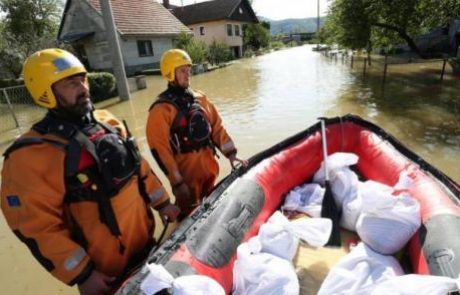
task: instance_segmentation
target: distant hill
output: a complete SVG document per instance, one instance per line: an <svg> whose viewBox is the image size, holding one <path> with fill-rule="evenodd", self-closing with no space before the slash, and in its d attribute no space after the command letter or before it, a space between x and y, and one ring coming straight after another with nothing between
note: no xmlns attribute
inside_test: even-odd
<svg viewBox="0 0 460 295"><path fill-rule="evenodd" d="M315 17L312 18L296 19L272 20L268 18L258 16L260 21L266 21L270 23L271 27L270 33L273 37L278 34L286 34L303 32L316 32L317 26L317 18ZM325 17L320 17L320 26L324 23Z"/></svg>

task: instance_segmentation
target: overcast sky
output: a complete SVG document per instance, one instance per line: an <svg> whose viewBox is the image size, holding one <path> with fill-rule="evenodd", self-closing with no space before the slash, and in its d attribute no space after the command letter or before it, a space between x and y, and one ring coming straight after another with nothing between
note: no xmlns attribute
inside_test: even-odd
<svg viewBox="0 0 460 295"><path fill-rule="evenodd" d="M273 20L277 20L291 18L296 18L317 17L317 0L254 0L252 5L254 10L258 16L268 17ZM170 4L179 5L187 5L207 1L209 0L170 0ZM326 15L328 0L319 0L321 15Z"/></svg>

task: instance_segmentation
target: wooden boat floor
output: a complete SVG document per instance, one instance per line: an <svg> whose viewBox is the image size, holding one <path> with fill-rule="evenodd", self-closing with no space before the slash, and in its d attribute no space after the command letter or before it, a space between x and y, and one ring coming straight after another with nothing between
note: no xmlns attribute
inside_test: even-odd
<svg viewBox="0 0 460 295"><path fill-rule="evenodd" d="M341 229L342 247L328 247L314 248L306 244L301 242L295 257L294 258L294 264L299 281L301 295L312 295L317 294L323 281L327 275L329 271L341 258L349 253L349 245L357 242L360 239L356 233Z"/></svg>

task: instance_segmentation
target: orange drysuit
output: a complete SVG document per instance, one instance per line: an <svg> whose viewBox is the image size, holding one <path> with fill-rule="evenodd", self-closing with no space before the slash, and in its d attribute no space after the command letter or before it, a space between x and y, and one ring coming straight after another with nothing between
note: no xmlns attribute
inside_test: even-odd
<svg viewBox="0 0 460 295"><path fill-rule="evenodd" d="M185 212L189 212L194 207L199 204L201 200L213 187L219 172L219 168L218 163L215 157L215 152L211 146L205 146L196 151L181 153L175 153L170 141L171 133L170 131L178 113L177 107L169 103L160 102L154 104L149 113L146 130L148 144L155 159L168 178L172 187L184 181L189 188L192 196L190 200L176 200L177 205ZM189 88L195 99L203 109L206 116L209 121L211 129L211 139L214 146L216 147L227 157L237 152L235 145L223 126L222 121L214 105L208 101L204 94L198 91L194 91ZM169 89L159 96L166 97Z"/></svg>
<svg viewBox="0 0 460 295"><path fill-rule="evenodd" d="M89 276L93 268L109 276L119 276L130 262L152 245L154 223L149 206L156 207L169 203L169 197L145 160L140 157L140 168L124 184L118 192L109 199L121 235L116 236L110 231L106 223L101 222L101 213L98 203L93 200L85 200L84 192L80 201L69 201L65 197L68 192L64 178L66 170L65 166L67 154L66 149L68 142L61 137L53 134L43 134L31 129L20 138L33 138L41 140L17 149L8 154L5 159L2 174L1 197L1 208L9 226L21 241L25 243L38 261L54 276L65 283L71 285L81 283ZM142 183L145 194L141 197L140 177L144 179ZM87 176L79 173L79 178L83 182Z"/></svg>

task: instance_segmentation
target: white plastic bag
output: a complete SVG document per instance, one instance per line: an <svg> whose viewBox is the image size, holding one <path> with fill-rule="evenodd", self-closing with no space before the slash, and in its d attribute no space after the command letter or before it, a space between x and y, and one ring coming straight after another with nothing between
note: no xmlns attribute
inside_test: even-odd
<svg viewBox="0 0 460 295"><path fill-rule="evenodd" d="M233 272L233 295L298 295L300 290L298 279L293 266L291 262L268 253L260 253L261 247L257 237L247 242L240 245L237 250L237 259L234 265Z"/></svg>
<svg viewBox="0 0 460 295"><path fill-rule="evenodd" d="M393 277L405 274L398 262L394 257L381 255L375 252L363 243L359 243L351 252L344 257L332 268L323 282L317 295L343 294L358 295L366 295L370 294L377 284Z"/></svg>
<svg viewBox="0 0 460 295"><path fill-rule="evenodd" d="M257 236L261 244L261 252L269 253L288 260L291 262L296 253L300 239L314 247L320 247L325 245L329 238L332 228L332 223L330 219L324 218L303 218L292 221L289 221L280 211L275 211L275 213L269 218L267 222L260 227L259 232Z"/></svg>
<svg viewBox="0 0 460 295"><path fill-rule="evenodd" d="M296 211L305 213L312 217L321 217L321 208L325 190L319 184L315 183L311 183L301 186L297 187L289 192L285 199L284 204L282 207L282 210L292 211Z"/></svg>
<svg viewBox="0 0 460 295"><path fill-rule="evenodd" d="M340 169L344 168L348 168L350 166L357 164L359 158L356 154L350 153L337 152L337 153L332 154L327 157L328 161L328 168L329 172ZM325 175L324 166L324 162L322 162L321 166L315 174L313 178L313 182L324 184Z"/></svg>
<svg viewBox="0 0 460 295"><path fill-rule="evenodd" d="M392 278L388 280L378 284L371 294L374 295L385 295L389 294L398 295L411 295L415 294L420 295L444 295L449 294L450 291L460 291L460 277L456 279L448 277L425 275L410 274Z"/></svg>
<svg viewBox="0 0 460 295"><path fill-rule="evenodd" d="M355 199L358 193L358 185L359 183L358 176L348 167L356 164L358 161L358 156L351 153L343 153L339 152L328 156L328 167L330 178L331 189L333 193L334 199L338 207L342 208L345 202L349 202L354 199ZM315 174L312 181L324 185L325 180L324 165L324 161L319 169Z"/></svg>
<svg viewBox="0 0 460 295"><path fill-rule="evenodd" d="M144 294L149 295L154 294L163 289L172 289L172 295L205 295L209 294L224 295L225 292L221 285L211 278L203 275L193 275L183 276L175 279L162 265L154 264L147 265L149 272L149 274L142 282L140 287Z"/></svg>
<svg viewBox="0 0 460 295"><path fill-rule="evenodd" d="M363 205L362 212L357 222L356 227L357 232L363 242L370 246L373 250L385 255L390 255L395 253L401 249L409 240L421 225L420 206L418 202L405 192L397 197L379 189L372 191L370 188L363 197ZM373 186L378 187L374 182Z"/></svg>
<svg viewBox="0 0 460 295"><path fill-rule="evenodd" d="M351 231L357 231L356 226L358 219L364 208L370 208L374 207L375 199L380 198L384 198L390 195L407 194L412 181L406 172L401 172L401 174L398 183L393 187L374 181L370 180L363 182L358 182L356 197L349 197L343 201L342 212L342 216L340 222L341 226Z"/></svg>

